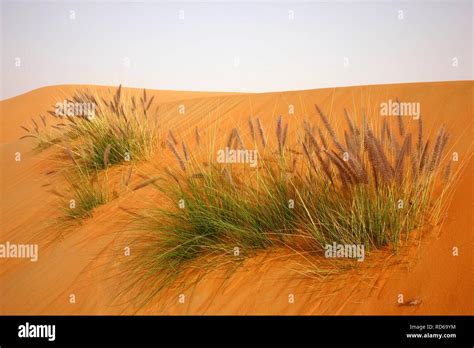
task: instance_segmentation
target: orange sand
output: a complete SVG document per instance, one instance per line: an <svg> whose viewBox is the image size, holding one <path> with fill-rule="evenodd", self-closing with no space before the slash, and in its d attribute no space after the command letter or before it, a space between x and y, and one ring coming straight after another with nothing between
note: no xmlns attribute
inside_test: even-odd
<svg viewBox="0 0 474 348"><path fill-rule="evenodd" d="M132 246L128 232L130 216L119 207L138 209L146 207L155 196L154 188L148 187L132 192L124 192L115 200L95 210L93 217L67 229L57 220L62 214L58 206L58 197L51 193L52 189L60 191L64 184L62 177L55 171L59 166L57 157L58 149L53 147L39 153L32 150L32 141L17 139L25 133L18 127L49 109L51 105L71 95L78 86L54 86L39 89L1 102L0 165L1 198L0 243L39 243L39 259L36 263L23 259L0 259L0 314L323 314L327 315L344 314L474 314L474 278L472 212L472 179L473 161L465 160L465 170L454 188L453 198L442 225L425 229L415 234L400 256L395 255L388 249L369 254L360 269L338 274L330 279L323 280L298 273L299 257L281 249L269 250L247 259L241 267L230 275L219 269L204 276L197 285L181 290L170 289L159 294L146 306L138 310L132 302L117 298L117 291L123 284L123 246ZM296 140L298 128L305 116L315 118L315 102L328 113L333 123L343 124L342 111L344 107L359 111L363 106L369 115L374 114L380 102L388 99L419 102L427 132L444 123L452 136L448 150L459 152L461 161L472 154L473 81L461 82L421 83L354 87L260 94L236 94L160 91L149 91L155 98L165 130L170 128L181 137L192 138L195 126L199 127L204 136L214 134L227 136L231 128L238 126L248 138L247 120L249 115L258 116L265 122L268 134L273 132L277 116L281 114L289 123L289 138ZM176 165L168 154L157 154L156 159L138 166L140 171L153 175L159 173L164 167ZM417 305L397 305L397 294L404 294L405 302L416 301ZM104 94L109 87L80 86ZM14 153L22 152L22 162L14 162ZM186 294L185 304L177 303L180 293ZM187 108L184 116L177 111L181 104ZM288 304L288 294L295 295L295 303ZM459 247L459 256L452 256L453 246ZM76 304L69 303L69 294L75 294ZM294 114L290 116L288 105L294 105ZM142 93L138 90L126 89L127 93ZM143 181L138 177L133 177L134 182Z"/></svg>

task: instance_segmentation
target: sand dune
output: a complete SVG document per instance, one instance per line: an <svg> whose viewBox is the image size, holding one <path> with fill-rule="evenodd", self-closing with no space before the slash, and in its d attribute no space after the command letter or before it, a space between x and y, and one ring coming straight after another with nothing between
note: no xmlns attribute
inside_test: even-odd
<svg viewBox="0 0 474 348"><path fill-rule="evenodd" d="M108 94L108 87L82 86L60 86L46 87L0 102L1 142L1 242L34 243L39 245L39 259L36 263L21 259L0 259L0 314L131 314L322 314L327 315L354 314L474 314L474 279L472 212L472 159L473 81L455 82L421 83L354 87L256 94L239 94L162 91L149 91L155 102L164 129L170 129L184 139L192 139L196 127L206 136L226 137L230 129L237 126L246 131L248 115L259 116L270 130L275 128L277 115L282 115L289 124L289 138L296 139L299 135L294 125L302 123L305 117L315 117L314 103L320 105L335 124L343 123L343 109L364 110L369 116L377 114L380 103L389 99L419 102L427 131L433 133L443 122L452 137L449 150L458 152L466 167L454 188L452 200L442 224L418 231L406 244L400 255L396 255L388 248L372 253L366 263L357 270L342 272L326 280L302 275L297 272L301 259L286 250L275 248L248 258L236 271L230 274L219 268L207 274L195 285L184 290L170 289L159 294L145 307L138 309L132 299L117 298L117 292L125 282L123 247L134 245L130 238L130 216L122 208L141 209L156 201L155 190L149 186L137 191L122 192L116 199L96 209L93 216L79 225L66 226L59 221L62 213L58 206L58 198L52 191L61 192L65 182L59 173L58 148L52 147L38 153L28 139L17 139L24 133L20 127L28 122L31 117L46 113L56 101L70 97L78 87ZM159 151L151 161L137 165L139 171L153 175L177 164L170 154ZM398 305L398 294L403 294L409 305ZM125 93L140 95L141 90L125 89ZM21 152L23 161L15 162L15 152ZM184 304L177 301L182 292L187 296ZM118 177L123 173L119 167L111 175ZM295 295L295 303L288 303L289 294ZM453 256L453 247L459 248L459 256ZM135 175L132 179L136 184L143 179ZM193 279L188 273L180 280ZM70 294L75 295L75 303L70 302Z"/></svg>

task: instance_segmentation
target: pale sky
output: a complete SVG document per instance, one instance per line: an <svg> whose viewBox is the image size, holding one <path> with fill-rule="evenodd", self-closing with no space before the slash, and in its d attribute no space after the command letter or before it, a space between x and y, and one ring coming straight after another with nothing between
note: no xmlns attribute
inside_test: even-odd
<svg viewBox="0 0 474 348"><path fill-rule="evenodd" d="M221 2L103 1L1 1L1 81L0 98L4 99L44 86L62 84L83 84L116 85L154 89L212 91L240 91L255 92L278 91L370 84L473 79L473 6L471 1L412 1L408 2L352 1L327 2L249 1L242 3Z"/></svg>

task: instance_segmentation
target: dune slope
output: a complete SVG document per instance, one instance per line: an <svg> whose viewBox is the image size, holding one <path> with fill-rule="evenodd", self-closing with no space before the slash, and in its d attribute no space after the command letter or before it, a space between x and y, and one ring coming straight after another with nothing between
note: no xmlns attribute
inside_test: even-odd
<svg viewBox="0 0 474 348"><path fill-rule="evenodd" d="M117 291L123 284L124 247L134 246L130 238L130 216L122 208L139 210L158 203L152 187L121 193L118 198L96 209L93 216L80 224L70 226L60 222L62 213L56 192L63 192L64 179L59 173L58 148L52 147L40 152L34 151L32 141L18 139L24 132L19 128L35 116L45 113L56 102L71 96L76 86L47 87L0 102L0 178L1 186L0 209L0 243L34 243L39 245L39 258L37 262L21 259L0 259L0 314L301 314L305 315L370 314L474 314L474 280L470 275L474 274L472 215L472 155L473 81L368 86L257 94L229 94L186 92L152 91L164 130L170 129L181 138L192 139L196 127L206 136L225 138L233 127L240 127L244 137L249 137L247 122L249 116L260 117L270 133L275 127L277 115L282 115L289 124L289 137L295 139L299 136L297 126L306 118L315 117L314 103L326 110L331 120L337 124L343 122L343 109L364 110L369 116L377 114L380 103L389 99L419 102L427 131L432 133L442 123L453 137L448 152L457 152L465 168L454 188L452 199L442 225L419 230L400 255L394 255L388 248L373 253L360 269L342 273L326 280L304 276L295 271L301 260L286 250L274 249L262 252L246 260L243 265L230 275L219 269L207 274L195 285L184 290L172 289L159 294L145 307L137 308L132 300L117 299ZM159 174L167 167L177 166L171 155L161 150L152 161L137 165L142 173ZM107 87L81 86L102 93L107 93ZM404 295L406 306L396 303L400 293ZM178 303L178 296L184 292L186 303ZM16 152L21 152L21 161L15 161ZM290 294L295 298L294 304L287 301ZM458 256L453 255L453 247L459 250ZM140 90L126 90L139 95ZM142 180L134 175L133 183Z"/></svg>

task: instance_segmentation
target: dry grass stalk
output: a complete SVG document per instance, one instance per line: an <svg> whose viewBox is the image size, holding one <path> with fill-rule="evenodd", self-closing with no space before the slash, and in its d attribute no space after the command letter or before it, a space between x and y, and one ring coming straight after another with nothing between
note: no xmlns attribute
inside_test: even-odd
<svg viewBox="0 0 474 348"><path fill-rule="evenodd" d="M321 144L322 145L324 149L328 149L328 145L326 140L320 128L318 126L318 133L320 138Z"/></svg>
<svg viewBox="0 0 474 348"><path fill-rule="evenodd" d="M261 141L264 148L265 148L267 144L267 140L265 134L262 124L259 118L257 118L257 124L259 132L260 138L261 136Z"/></svg>
<svg viewBox="0 0 474 348"><path fill-rule="evenodd" d="M195 140L197 145L199 146L200 144L200 135L198 129L198 127L195 127Z"/></svg>
<svg viewBox="0 0 474 348"><path fill-rule="evenodd" d="M66 197L55 189L50 189L52 190L47 191L59 197L64 198Z"/></svg>
<svg viewBox="0 0 474 348"><path fill-rule="evenodd" d="M345 138L348 149L348 153L349 157L348 162L352 168L356 176L357 182L362 183L368 183L368 177L366 171L363 166L362 161L359 156L358 144L356 146L356 141L354 137L349 135L344 131Z"/></svg>
<svg viewBox="0 0 474 348"><path fill-rule="evenodd" d="M444 183L447 183L449 181L450 177L452 162L453 161L449 161L449 162L446 166L443 175L443 179Z"/></svg>
<svg viewBox="0 0 474 348"><path fill-rule="evenodd" d="M256 136L254 127L253 122L251 118L252 117L249 117L248 122L250 133L253 141L256 142Z"/></svg>
<svg viewBox="0 0 474 348"><path fill-rule="evenodd" d="M395 169L395 178L399 184L400 183L404 180L403 179L404 161L405 157L410 155L411 153L411 134L408 134L405 138L405 139L397 159Z"/></svg>
<svg viewBox="0 0 474 348"><path fill-rule="evenodd" d="M359 157L360 147L360 131L355 125L346 109L344 109L346 119L349 126L350 132L350 133L346 139L346 144L348 147L351 154L356 156L357 158ZM348 142L349 139L349 144Z"/></svg>
<svg viewBox="0 0 474 348"><path fill-rule="evenodd" d="M346 145L346 146L349 151L349 152L353 152L356 153L356 145L354 144L353 137L350 136L347 132L348 131L344 131L344 138Z"/></svg>
<svg viewBox="0 0 474 348"><path fill-rule="evenodd" d="M76 160L71 149L68 145L66 145L65 150L66 153L76 166L79 166L78 162Z"/></svg>
<svg viewBox="0 0 474 348"><path fill-rule="evenodd" d="M426 169L427 161L428 163L429 151L430 141L428 140L427 140L422 153L419 166L419 173L421 173Z"/></svg>
<svg viewBox="0 0 474 348"><path fill-rule="evenodd" d="M314 136L312 133L312 130L307 122L305 120L304 125L304 131L305 129L307 139L309 139L309 143L315 148L316 152L320 152L321 150L321 149Z"/></svg>
<svg viewBox="0 0 474 348"><path fill-rule="evenodd" d="M405 134L405 129L403 120L403 116L401 115L401 111L400 107L401 105L399 100L397 99L396 98L396 103L398 103L398 111L399 111L397 116L399 129L399 133L402 138Z"/></svg>
<svg viewBox="0 0 474 348"><path fill-rule="evenodd" d="M179 164L182 170L185 171L185 166L184 162L178 152L175 146L171 141L167 140L167 144L170 149L171 150L178 161Z"/></svg>
<svg viewBox="0 0 474 348"><path fill-rule="evenodd" d="M152 96L152 97L149 101L144 111L146 111L144 112L148 111L154 99L154 96Z"/></svg>
<svg viewBox="0 0 474 348"><path fill-rule="evenodd" d="M422 156L421 155L423 148L423 125L422 120L420 117L418 120L418 135L417 150L418 156Z"/></svg>
<svg viewBox="0 0 474 348"><path fill-rule="evenodd" d="M32 117L31 119L34 125L35 132L38 134L39 134L39 129L38 125L34 119Z"/></svg>
<svg viewBox="0 0 474 348"><path fill-rule="evenodd" d="M281 156L282 153L282 146L281 142L282 132L282 116L280 115L277 120L276 133L277 140L278 144L278 149Z"/></svg>
<svg viewBox="0 0 474 348"><path fill-rule="evenodd" d="M347 167L342 159L340 159L336 152L332 151L324 150L324 151L330 159L331 161L336 167L338 169L343 186L348 186L351 184L357 183L352 179L354 178L353 174Z"/></svg>
<svg viewBox="0 0 474 348"><path fill-rule="evenodd" d="M227 148L231 148L232 146L235 135L235 128L232 129L227 142Z"/></svg>
<svg viewBox="0 0 474 348"><path fill-rule="evenodd" d="M393 170L390 165L381 146L378 142L373 133L369 128L366 128L365 137L366 135L365 143L369 158L377 172L382 179L387 183L391 182L393 178Z"/></svg>
<svg viewBox="0 0 474 348"><path fill-rule="evenodd" d="M156 181L160 178L158 177L154 177L149 179L148 179L137 185L133 188L133 191L135 191L142 188L154 183Z"/></svg>
<svg viewBox="0 0 474 348"><path fill-rule="evenodd" d="M437 167L438 166L441 155L443 149L444 137L445 136L444 131L444 126L439 130L433 150L431 162L429 168L430 171L434 171Z"/></svg>
<svg viewBox="0 0 474 348"><path fill-rule="evenodd" d="M315 152L319 162L323 171L331 182L332 183L333 183L331 171L329 165L329 161L324 160L321 155L322 150L323 151L317 143L313 136L311 141L313 142L313 140L316 147L316 151ZM312 161L309 150L306 146L304 142L303 145L304 152L308 158ZM312 165L316 172L316 167L313 162L313 164ZM312 133L310 130L310 134L312 135ZM308 128L307 133L309 130Z"/></svg>
<svg viewBox="0 0 474 348"><path fill-rule="evenodd" d="M235 137L235 141L237 146L241 149L245 149L245 147L241 137L240 134L239 130L237 128L233 128L236 130L234 131Z"/></svg>
<svg viewBox="0 0 474 348"><path fill-rule="evenodd" d="M122 88L121 83L118 88L114 97L115 106L115 110L118 110L119 105L121 97L121 92Z"/></svg>
<svg viewBox="0 0 474 348"><path fill-rule="evenodd" d="M182 147L184 156L187 162L188 160L189 162L190 157L189 156L189 152L186 144L183 140L182 143Z"/></svg>
<svg viewBox="0 0 474 348"><path fill-rule="evenodd" d="M442 141L439 152L440 152L438 157L437 159L436 166L438 166L441 160L442 155L446 145L449 139L449 135L444 132Z"/></svg>
<svg viewBox="0 0 474 348"><path fill-rule="evenodd" d="M392 153L396 156L398 156L398 154L400 151L400 146L398 142L392 132L389 125L387 123L386 131L387 129L387 137L392 150Z"/></svg>
<svg viewBox="0 0 474 348"><path fill-rule="evenodd" d="M315 105L316 109L318 112L322 121L329 133L334 143L338 149L341 153L345 152L345 150L341 143L339 141L334 130L329 122L327 118L318 106L319 105Z"/></svg>
<svg viewBox="0 0 474 348"><path fill-rule="evenodd" d="M304 153L308 160L308 161L315 172L317 172L317 169L315 164L311 156L306 144L304 142L302 143L303 147Z"/></svg>
<svg viewBox="0 0 474 348"><path fill-rule="evenodd" d="M37 138L37 136L29 134L30 135L25 135L19 138L19 140L27 138Z"/></svg>
<svg viewBox="0 0 474 348"><path fill-rule="evenodd" d="M418 174L419 158L418 151L413 151L411 157L410 155L411 161L411 166L412 178L413 182L416 182L418 179Z"/></svg>
<svg viewBox="0 0 474 348"><path fill-rule="evenodd" d="M346 118L346 120L349 126L350 131L352 135L352 136L356 138L360 136L360 132L354 124L347 110L348 109L344 109L344 113Z"/></svg>
<svg viewBox="0 0 474 348"><path fill-rule="evenodd" d="M178 178L167 168L164 169L166 170L164 170L166 174L170 176L179 186L180 184L180 182Z"/></svg>
<svg viewBox="0 0 474 348"><path fill-rule="evenodd" d="M146 109L147 99L146 89L143 90L143 95L140 99L141 104L142 108L145 112Z"/></svg>
<svg viewBox="0 0 474 348"><path fill-rule="evenodd" d="M282 141L282 148L284 149L286 144L287 136L288 127L288 123L287 123L284 128L281 143Z"/></svg>
<svg viewBox="0 0 474 348"><path fill-rule="evenodd" d="M168 135L169 139L171 139L175 146L176 145L178 144L178 142L171 129L170 128Z"/></svg>
<svg viewBox="0 0 474 348"><path fill-rule="evenodd" d="M54 111L48 110L47 113L56 118L58 117Z"/></svg>

